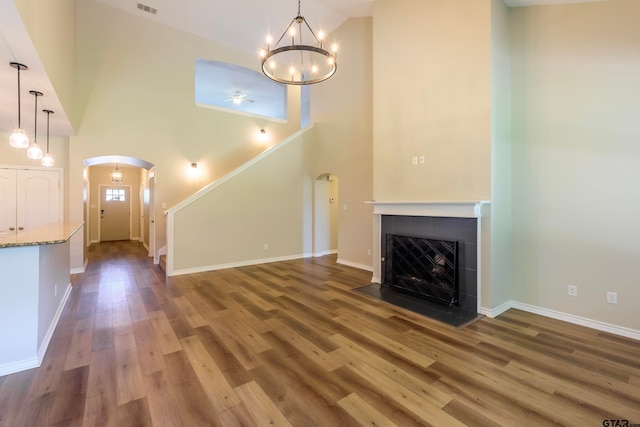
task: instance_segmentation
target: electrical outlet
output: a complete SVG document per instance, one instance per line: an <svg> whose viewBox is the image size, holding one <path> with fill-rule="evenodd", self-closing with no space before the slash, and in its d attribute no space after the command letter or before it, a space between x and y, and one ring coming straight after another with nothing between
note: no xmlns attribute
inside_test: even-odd
<svg viewBox="0 0 640 427"><path fill-rule="evenodd" d="M617 304L617 293L615 292L607 292L607 302L611 304Z"/></svg>
<svg viewBox="0 0 640 427"><path fill-rule="evenodd" d="M414 166L418 164L418 156L412 156L412 165Z"/></svg>
<svg viewBox="0 0 640 427"><path fill-rule="evenodd" d="M372 253L371 249L367 249L367 255L371 255Z"/></svg>
<svg viewBox="0 0 640 427"><path fill-rule="evenodd" d="M568 288L568 295L571 296L577 296L577 286L573 285L569 285Z"/></svg>
<svg viewBox="0 0 640 427"><path fill-rule="evenodd" d="M264 249L267 250L269 249L269 247L268 243L265 243L264 245Z"/></svg>
<svg viewBox="0 0 640 427"><path fill-rule="evenodd" d="M421 164L425 164L425 157L426 156L422 155L419 158L419 163Z"/></svg>

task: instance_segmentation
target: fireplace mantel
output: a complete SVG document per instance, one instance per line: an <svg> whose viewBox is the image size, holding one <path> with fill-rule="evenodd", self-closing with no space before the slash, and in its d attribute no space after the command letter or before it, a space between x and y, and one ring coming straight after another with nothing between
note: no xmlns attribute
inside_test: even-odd
<svg viewBox="0 0 640 427"><path fill-rule="evenodd" d="M483 214L483 205L489 205L490 201L369 201L365 203L372 205L374 215L393 215L416 216L451 217L472 218L480 218Z"/></svg>

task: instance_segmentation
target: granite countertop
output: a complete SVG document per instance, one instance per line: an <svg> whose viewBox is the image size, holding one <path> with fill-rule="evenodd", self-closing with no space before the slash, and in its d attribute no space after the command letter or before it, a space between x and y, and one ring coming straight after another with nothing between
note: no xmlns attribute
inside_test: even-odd
<svg viewBox="0 0 640 427"><path fill-rule="evenodd" d="M0 237L0 248L27 246L49 245L63 243L67 241L79 230L83 227L84 222L63 222L59 223L52 223L39 227L21 232L8 237Z"/></svg>

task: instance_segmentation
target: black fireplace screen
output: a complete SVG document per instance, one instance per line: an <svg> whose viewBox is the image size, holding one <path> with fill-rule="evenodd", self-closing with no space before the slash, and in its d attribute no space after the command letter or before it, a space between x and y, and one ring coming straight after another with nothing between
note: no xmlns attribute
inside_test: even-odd
<svg viewBox="0 0 640 427"><path fill-rule="evenodd" d="M392 287L451 305L458 305L458 285L456 277L457 264L456 260L457 248L457 242L387 234L386 239L385 270L385 283Z"/></svg>

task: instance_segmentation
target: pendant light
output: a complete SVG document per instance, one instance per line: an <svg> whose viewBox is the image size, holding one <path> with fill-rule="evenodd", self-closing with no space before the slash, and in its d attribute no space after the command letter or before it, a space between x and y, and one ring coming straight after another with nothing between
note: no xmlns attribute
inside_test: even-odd
<svg viewBox="0 0 640 427"><path fill-rule="evenodd" d="M47 114L47 131L46 135L47 137L46 154L42 157L41 162L42 166L48 167L52 167L54 164L54 160L50 153L50 145L49 141L50 133L50 115L54 113L52 110L45 109L41 110Z"/></svg>
<svg viewBox="0 0 640 427"><path fill-rule="evenodd" d="M116 163L116 169L111 171L111 179L112 183L122 183L123 181L123 171L119 170L118 165L118 163Z"/></svg>
<svg viewBox="0 0 640 427"><path fill-rule="evenodd" d="M20 74L20 70L27 70L28 68L26 65L15 62L10 62L10 66L17 69L18 77L18 98L17 96L18 104L18 125L16 129L14 129L13 133L10 137L10 146L17 148L27 148L29 145L29 139L25 131L21 127L21 97Z"/></svg>
<svg viewBox="0 0 640 427"><path fill-rule="evenodd" d="M29 147L27 151L27 157L30 159L37 160L42 159L43 155L42 151L37 142L37 100L39 96L43 96L42 92L36 91L29 91L30 94L34 95L35 101L34 127L34 132L33 143Z"/></svg>

